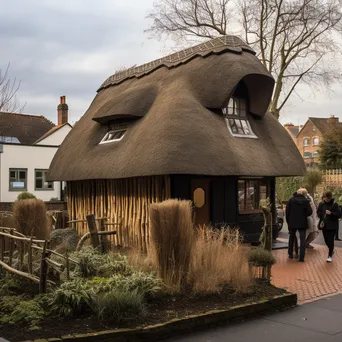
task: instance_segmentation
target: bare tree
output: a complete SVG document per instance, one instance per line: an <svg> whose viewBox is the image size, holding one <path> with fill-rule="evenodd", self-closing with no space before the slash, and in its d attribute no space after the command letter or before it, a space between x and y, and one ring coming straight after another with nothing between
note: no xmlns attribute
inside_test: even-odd
<svg viewBox="0 0 342 342"><path fill-rule="evenodd" d="M9 62L6 68L3 72L0 68L0 111L9 112L19 112L23 110L23 106L21 107L16 97L17 91L19 90L21 82L16 79L17 78L11 79L9 76L9 72L10 64Z"/></svg>
<svg viewBox="0 0 342 342"><path fill-rule="evenodd" d="M269 72L274 76L276 83L269 110L278 118L283 107L296 90L298 84L305 83L316 88L323 85L328 89L331 84L340 77L337 63L326 63L329 57L333 58L341 53L338 42L342 20L341 0L239 0L239 3L233 3L233 0L159 0L154 6L154 10L147 16L154 21L148 32L153 36L159 38L166 36L171 38L178 43L194 39L213 38L222 35L239 33L249 45L253 47L261 61Z"/></svg>

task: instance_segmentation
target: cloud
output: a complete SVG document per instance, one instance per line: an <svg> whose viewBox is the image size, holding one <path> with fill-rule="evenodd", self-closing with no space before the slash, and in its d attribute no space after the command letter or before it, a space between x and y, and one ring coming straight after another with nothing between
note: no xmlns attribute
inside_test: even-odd
<svg viewBox="0 0 342 342"><path fill-rule="evenodd" d="M4 68L11 62L10 76L21 80L21 87L18 93L19 101L26 103L25 112L42 114L54 121L56 120L56 110L60 95L66 95L70 111L70 120L75 121L86 111L101 83L118 69L144 63L165 55L167 42L160 42L149 40L147 35L143 33L150 23L145 18L152 7L154 0L96 0L72 0L67 2L58 0L12 0L0 0L0 44L1 48L0 61L0 68ZM331 114L339 115L340 100L342 93L339 85L335 85L335 92L330 97L325 93L317 93L315 98L305 87L299 90L305 101L293 97L282 113L282 122L290 121L304 123L308 116L327 116Z"/></svg>

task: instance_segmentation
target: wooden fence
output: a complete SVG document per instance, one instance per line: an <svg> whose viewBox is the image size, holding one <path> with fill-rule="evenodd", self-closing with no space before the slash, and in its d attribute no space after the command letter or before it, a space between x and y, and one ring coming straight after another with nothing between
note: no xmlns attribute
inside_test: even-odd
<svg viewBox="0 0 342 342"><path fill-rule="evenodd" d="M325 190L323 189L329 188L342 187L342 169L335 169L331 170L323 170L322 173L323 182L318 186L317 185L316 192L321 193Z"/></svg>
<svg viewBox="0 0 342 342"><path fill-rule="evenodd" d="M47 288L47 282L56 285L54 281L48 280L48 269L51 268L56 272L59 279L61 273L66 271L66 279L70 280L70 263L78 264L78 261L69 257L68 254L64 255L50 249L50 241L37 239L23 235L14 228L0 227L0 267L11 273L39 284L39 289L40 293L45 293ZM108 243L107 236L116 234L116 231L105 231L106 226L118 225L111 223L106 223L106 218L95 219L95 215L87 215L87 220L81 220L88 223L89 232L83 235L78 244L77 250L81 249L86 239L90 238L92 246L100 249L102 253L108 252ZM39 265L38 270L33 270L34 258L37 264L37 250L39 257ZM52 259L52 256L62 259L64 263L60 263ZM99 221L99 231L97 228L96 221Z"/></svg>

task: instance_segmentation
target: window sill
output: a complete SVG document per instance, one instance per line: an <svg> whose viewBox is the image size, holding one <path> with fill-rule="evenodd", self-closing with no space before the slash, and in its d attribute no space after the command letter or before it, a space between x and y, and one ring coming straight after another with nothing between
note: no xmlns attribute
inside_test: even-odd
<svg viewBox="0 0 342 342"><path fill-rule="evenodd" d="M9 189L10 192L22 192L27 191L27 189Z"/></svg>
<svg viewBox="0 0 342 342"><path fill-rule="evenodd" d="M54 189L45 189L35 188L35 191L54 191Z"/></svg>

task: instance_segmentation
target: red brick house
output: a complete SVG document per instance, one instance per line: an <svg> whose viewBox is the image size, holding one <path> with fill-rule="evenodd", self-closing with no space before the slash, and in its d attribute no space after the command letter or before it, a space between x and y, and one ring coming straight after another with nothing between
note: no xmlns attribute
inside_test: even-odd
<svg viewBox="0 0 342 342"><path fill-rule="evenodd" d="M328 118L319 118L309 117L307 121L301 129L300 126L295 126L292 124L285 124L284 127L291 137L296 144L298 149L303 157L305 162L306 166L314 166L318 164L319 160L319 147L325 133L327 133L330 129L336 125L342 125L339 121L339 118L332 115Z"/></svg>

